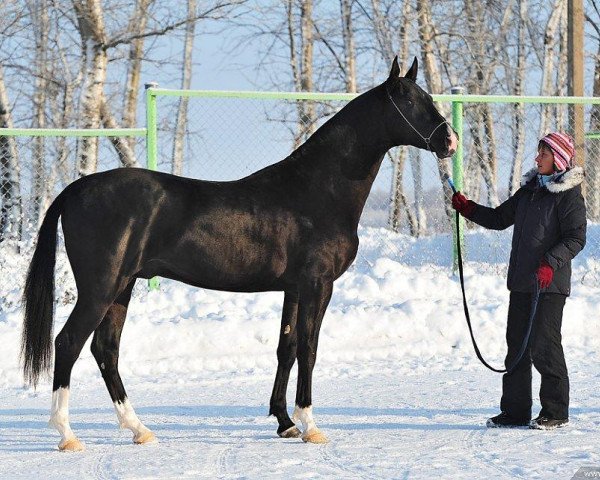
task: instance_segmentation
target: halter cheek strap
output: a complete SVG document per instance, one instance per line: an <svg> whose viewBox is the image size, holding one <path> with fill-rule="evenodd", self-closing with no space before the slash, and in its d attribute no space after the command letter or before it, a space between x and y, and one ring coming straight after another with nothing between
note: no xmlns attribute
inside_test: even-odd
<svg viewBox="0 0 600 480"><path fill-rule="evenodd" d="M387 82L385 86L386 88L386 92L388 97L395 108L405 121L426 144L427 146L427 150L433 151L431 148L431 139L434 134L437 130L437 129L443 125L447 125L449 123L445 120L440 123L440 124L435 127L428 137L424 137L410 121L406 117L401 110L397 105L393 98L387 84Z"/></svg>

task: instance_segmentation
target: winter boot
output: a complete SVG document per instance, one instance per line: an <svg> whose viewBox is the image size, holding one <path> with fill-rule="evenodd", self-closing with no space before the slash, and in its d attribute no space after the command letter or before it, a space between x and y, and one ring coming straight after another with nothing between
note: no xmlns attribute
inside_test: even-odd
<svg viewBox="0 0 600 480"><path fill-rule="evenodd" d="M509 415L502 411L500 414L491 418L487 419L486 426L489 428L504 428L525 427L531 424L529 420L517 419Z"/></svg>
<svg viewBox="0 0 600 480"><path fill-rule="evenodd" d="M543 416L539 416L532 420L529 425L530 429L548 430L555 429L564 426L568 423L569 419L553 419Z"/></svg>

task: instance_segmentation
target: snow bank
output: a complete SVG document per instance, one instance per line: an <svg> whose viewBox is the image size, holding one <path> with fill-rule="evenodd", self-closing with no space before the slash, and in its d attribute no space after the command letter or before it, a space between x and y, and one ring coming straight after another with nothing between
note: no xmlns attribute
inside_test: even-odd
<svg viewBox="0 0 600 480"><path fill-rule="evenodd" d="M375 228L362 228L359 232L361 245L355 265L336 282L334 292L321 332L318 363L320 371L340 375L374 359L405 376L425 369L479 369L473 353L464 318L458 279L451 270L451 240L448 234L418 239ZM123 377L152 378L172 374L181 382L197 379L202 373L243 371L252 374L274 374L283 293L237 294L197 289L177 282L162 280L160 292L148 292L143 281L138 281L123 334L120 365ZM469 257L465 272L472 318L482 352L493 364L500 365L505 352L504 335L508 301L505 276L510 231L499 233L479 230L468 233L466 239ZM564 343L569 361L590 359L600 352L599 319L600 287L598 282L600 229L597 225L589 228L588 248L574 261L574 289L564 311ZM3 346L0 350L0 386L18 386L22 383L18 360L22 316L19 305L23 279L30 254L11 255L0 252L1 279L0 330ZM76 292L66 257L62 252L57 261L57 304L55 326L56 334L71 311ZM87 345L75 367L73 381L83 381L91 376L98 377L97 368Z"/></svg>

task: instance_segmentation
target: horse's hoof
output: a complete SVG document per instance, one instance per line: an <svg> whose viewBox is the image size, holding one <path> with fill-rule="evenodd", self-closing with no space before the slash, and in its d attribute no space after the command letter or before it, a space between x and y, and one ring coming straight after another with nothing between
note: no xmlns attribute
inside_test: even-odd
<svg viewBox="0 0 600 480"><path fill-rule="evenodd" d="M84 445L75 437L65 441L61 441L59 444L59 451L69 451L73 452L80 451L84 451L85 449Z"/></svg>
<svg viewBox="0 0 600 480"><path fill-rule="evenodd" d="M146 431L141 432L134 436L133 443L137 444L156 443L158 441L156 437L152 431L148 430Z"/></svg>
<svg viewBox="0 0 600 480"><path fill-rule="evenodd" d="M302 440L306 443L324 444L329 442L328 438L318 429L311 429L302 436Z"/></svg>
<svg viewBox="0 0 600 480"><path fill-rule="evenodd" d="M281 438L297 438L301 436L301 431L295 426L293 426L278 434Z"/></svg>

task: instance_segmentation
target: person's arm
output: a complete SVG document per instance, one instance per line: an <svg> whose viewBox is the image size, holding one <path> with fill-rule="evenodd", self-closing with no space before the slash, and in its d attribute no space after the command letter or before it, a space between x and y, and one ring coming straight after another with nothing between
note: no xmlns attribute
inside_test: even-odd
<svg viewBox="0 0 600 480"><path fill-rule="evenodd" d="M505 229L514 224L515 217L518 201L522 194L522 188L504 202L495 208L486 207L465 198L463 194L458 193L453 196L453 207L459 211L464 217L488 229L501 230ZM468 207L461 209L454 205L462 202L456 201L454 197L462 196L467 203Z"/></svg>
<svg viewBox="0 0 600 480"><path fill-rule="evenodd" d="M575 187L557 205L559 219L560 237L559 242L547 251L544 255L544 259L549 266L555 271L559 269L567 262L575 257L583 248L586 242L586 209L585 204L580 187Z"/></svg>

